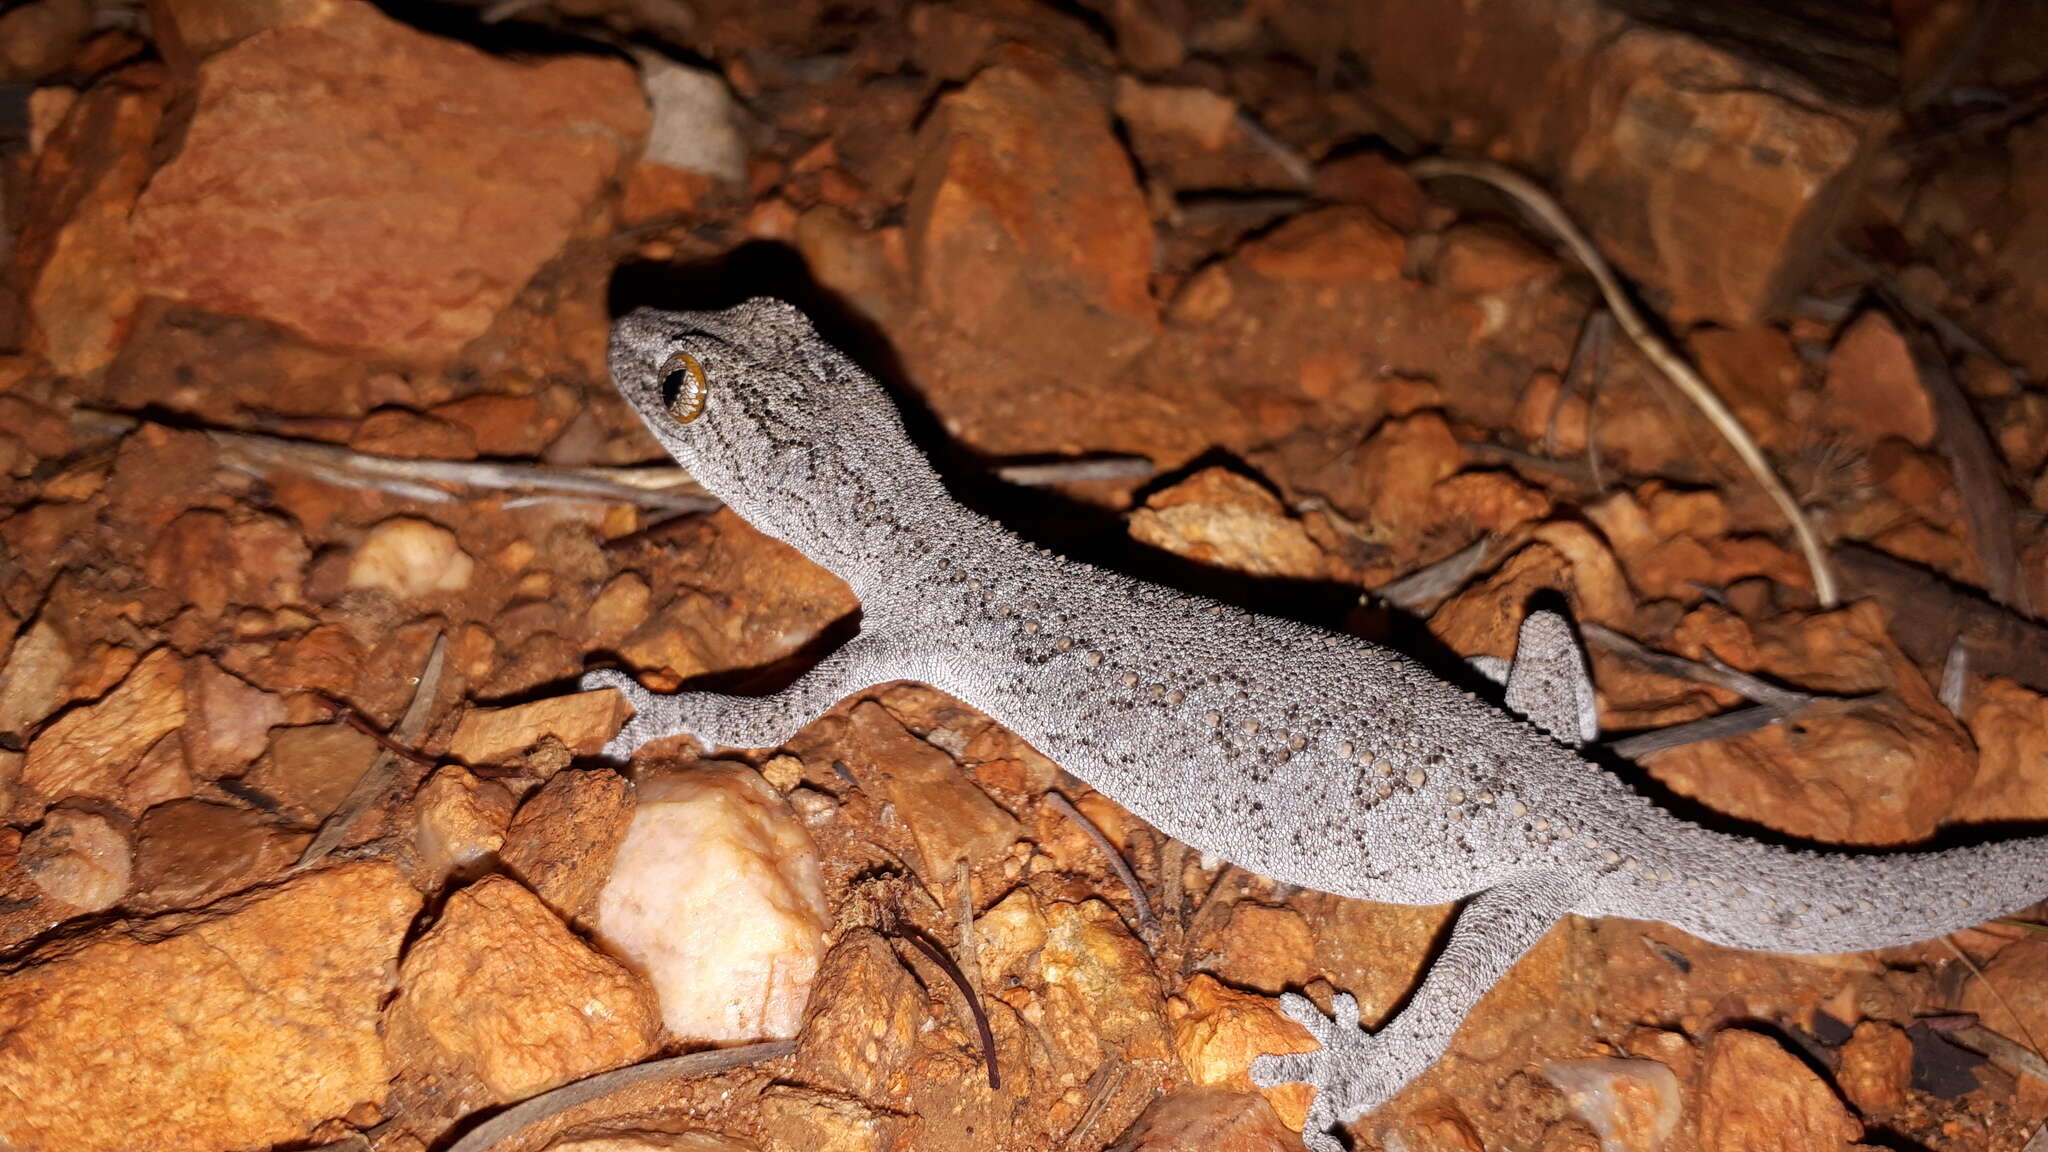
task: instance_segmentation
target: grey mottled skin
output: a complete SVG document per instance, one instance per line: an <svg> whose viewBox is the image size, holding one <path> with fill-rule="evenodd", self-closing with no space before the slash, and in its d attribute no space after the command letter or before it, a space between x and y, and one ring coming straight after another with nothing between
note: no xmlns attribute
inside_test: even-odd
<svg viewBox="0 0 2048 1152"><path fill-rule="evenodd" d="M1174 838L1280 881L1373 901L1430 904L1472 896L1410 1005L1377 1033L1360 1029L1355 1001L1338 995L1333 1020L1292 994L1281 1005L1323 1044L1316 1053L1261 1056L1253 1071L1262 1084L1303 1081L1319 1089L1303 1139L1318 1152L1341 1148L1329 1130L1380 1105L1439 1056L1471 1006L1565 913L1660 920L1722 945L1787 952L1855 951L1931 938L2030 904L2048 851L2039 840L1878 857L1794 851L1707 830L1666 814L1578 755L1571 746L1591 735L1591 693L1569 631L1554 615L1532 615L1506 682L1512 714L1446 684L1402 656L1359 640L1232 608L1047 554L951 500L881 389L787 305L759 299L719 313L634 312L616 325L609 362L615 382L671 456L739 515L847 580L863 604L862 633L783 692L766 697L649 693L619 672L592 672L584 685L621 689L639 711L607 751L622 756L647 740L678 732L729 747L776 747L840 699L891 679L923 681L980 708L1094 787ZM711 384L702 416L684 425L667 413L664 369L679 350L699 359Z"/></svg>

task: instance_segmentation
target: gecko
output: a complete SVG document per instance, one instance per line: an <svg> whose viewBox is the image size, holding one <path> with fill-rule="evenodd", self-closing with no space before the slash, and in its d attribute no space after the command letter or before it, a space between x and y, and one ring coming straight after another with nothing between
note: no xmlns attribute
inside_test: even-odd
<svg viewBox="0 0 2048 1152"><path fill-rule="evenodd" d="M1707 828L1669 813L1583 754L1596 732L1593 689L1569 622L1552 611L1525 617L1513 660L1480 667L1504 686L1504 707L1444 680L1406 656L1358 638L1239 608L1052 554L954 501L878 382L820 336L800 309L765 297L716 312L634 311L615 322L607 362L615 385L666 452L737 515L845 580L862 603L859 633L779 692L764 696L652 692L616 668L585 673L583 689L617 688L636 710L604 753L620 759L646 741L680 733L734 749L778 747L839 701L882 682L920 681L976 707L1131 813L1193 848L1283 883L1365 900L1416 905L1463 901L1448 938L1404 1008L1374 1031L1362 1027L1356 998L1339 991L1327 1015L1303 995L1284 993L1279 1006L1318 1042L1315 1051L1257 1056L1250 1073L1262 1088L1297 1081L1316 1089L1302 1138L1312 1152L1342 1152L1334 1127L1361 1119L1436 1061L1471 1008L1560 919L1570 914L1660 921L1717 944L1776 952L1835 954L1931 939L2033 903L2048 837L1877 855L1797 849Z"/></svg>

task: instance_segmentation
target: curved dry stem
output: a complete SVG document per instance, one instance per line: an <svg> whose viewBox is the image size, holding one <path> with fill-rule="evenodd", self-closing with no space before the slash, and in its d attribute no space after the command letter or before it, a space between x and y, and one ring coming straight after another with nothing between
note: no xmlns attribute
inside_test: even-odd
<svg viewBox="0 0 2048 1152"><path fill-rule="evenodd" d="M1494 163L1438 157L1415 161L1408 169L1415 178L1464 177L1481 181L1509 195L1563 242L1596 283L1611 312L1627 334L1653 365L1693 403L1730 445L1788 520L1812 576L1816 596L1825 608L1839 604L1837 585L1823 545L1803 509L1773 470L1756 441L1698 372L1653 332L1604 257L1551 196L1533 182L1510 169Z"/></svg>

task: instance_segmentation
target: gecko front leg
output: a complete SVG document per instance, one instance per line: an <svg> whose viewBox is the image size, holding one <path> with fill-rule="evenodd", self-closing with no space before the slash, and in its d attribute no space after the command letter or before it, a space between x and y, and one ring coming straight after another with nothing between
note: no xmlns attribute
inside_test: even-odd
<svg viewBox="0 0 2048 1152"><path fill-rule="evenodd" d="M765 748L780 746L838 701L874 684L917 677L917 668L909 655L898 647L864 633L843 645L780 692L757 697L705 692L653 693L621 669L600 669L587 673L579 679L582 690L617 689L633 706L636 714L602 750L603 757L625 760L643 743L678 734L689 734L708 747Z"/></svg>
<svg viewBox="0 0 2048 1152"><path fill-rule="evenodd" d="M1291 993L1281 997L1281 1010L1310 1031L1321 1047L1308 1053L1262 1055L1253 1062L1250 1078L1262 1088L1298 1081L1317 1088L1303 1131L1304 1144L1314 1152L1343 1152L1330 1130L1338 1123L1349 1123L1381 1105L1439 1058L1470 1009L1583 895L1583 887L1560 873L1540 872L1518 877L1480 893L1458 914L1450 939L1407 1006L1378 1033L1363 1030L1356 999L1342 992L1333 998L1333 1013L1326 1018L1307 998Z"/></svg>

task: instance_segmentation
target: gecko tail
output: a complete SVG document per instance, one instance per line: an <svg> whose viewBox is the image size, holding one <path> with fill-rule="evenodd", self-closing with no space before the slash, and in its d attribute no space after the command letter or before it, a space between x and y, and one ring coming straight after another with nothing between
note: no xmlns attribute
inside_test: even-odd
<svg viewBox="0 0 2048 1152"><path fill-rule="evenodd" d="M2033 837L1934 851L1869 852L1793 850L1731 837L1704 867L1682 870L1677 881L1627 894L1639 910L1612 914L1659 919L1715 943L1755 950L1795 953L1836 953L1889 947L1929 940L2018 911L2048 897L2048 837Z"/></svg>

